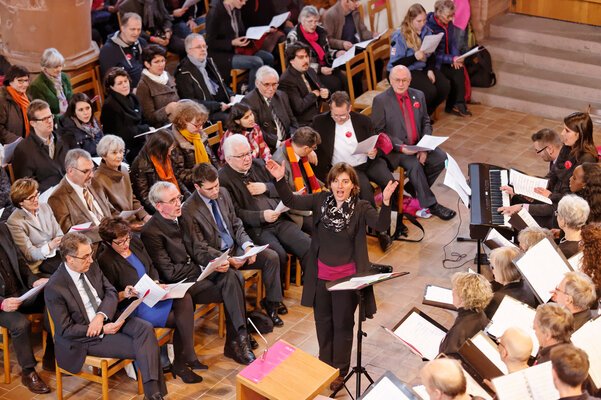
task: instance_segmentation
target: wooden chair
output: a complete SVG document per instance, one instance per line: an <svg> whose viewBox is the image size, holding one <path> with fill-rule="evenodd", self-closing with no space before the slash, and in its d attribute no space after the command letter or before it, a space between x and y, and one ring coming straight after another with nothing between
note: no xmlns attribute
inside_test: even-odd
<svg viewBox="0 0 601 400"><path fill-rule="evenodd" d="M249 71L245 69L232 69L230 73L231 79L232 79L231 86L232 89L236 94L238 89L238 85L241 84L244 80L248 81L249 75Z"/></svg>
<svg viewBox="0 0 601 400"><path fill-rule="evenodd" d="M223 130L222 121L218 121L209 127L204 129L205 134L207 134L208 138L208 143L211 147L216 145L218 146L223 135Z"/></svg>
<svg viewBox="0 0 601 400"><path fill-rule="evenodd" d="M205 18L204 21L199 24L193 29L192 30L193 33L195 33L203 35L206 33L206 14L202 15L204 16L200 16Z"/></svg>
<svg viewBox="0 0 601 400"><path fill-rule="evenodd" d="M56 372L57 396L58 400L63 400L62 385L62 375L64 374L76 376L102 385L102 400L109 400L109 394L108 379L129 364L134 362L130 359L119 359L91 356L87 356L82 369L79 373L73 374L61 368L56 364ZM139 370L137 372L138 394L143 394L142 377ZM55 331L55 327L49 311L48 313L52 336L54 337ZM86 371L88 366L92 367L94 372L99 371L100 375Z"/></svg>
<svg viewBox="0 0 601 400"><path fill-rule="evenodd" d="M287 290L290 288L291 282L291 268L294 263L296 268L295 281L295 286L299 287L302 286L302 281L301 277L302 269L298 260L295 256L288 254L287 267L286 265L285 278L284 289Z"/></svg>
<svg viewBox="0 0 601 400"><path fill-rule="evenodd" d="M367 61L367 52L362 52L349 60L346 64L346 71L347 81L352 109L355 111L360 111L372 105L374 97L381 92L373 90L369 65ZM367 91L364 92L359 96L354 95L356 91L354 87L353 78L361 73L367 85Z"/></svg>
<svg viewBox="0 0 601 400"><path fill-rule="evenodd" d="M371 73L372 86L377 91L385 91L389 85L388 81L385 77L386 73L386 66L390 58L390 37L381 37L381 38L371 43L366 49ZM376 61L380 61L383 63L382 80L378 81L378 72L376 69Z"/></svg>
<svg viewBox="0 0 601 400"><path fill-rule="evenodd" d="M8 163L5 168L6 168L6 172L10 180L11 186L13 182L14 184L15 178L14 172L13 168L12 163Z"/></svg>
<svg viewBox="0 0 601 400"><path fill-rule="evenodd" d="M260 302L262 298L263 289L262 276L262 271L259 269L248 269L246 270L240 270L244 279L244 286L245 292L249 288L254 284L256 284L256 294L255 309L260 309Z"/></svg>
<svg viewBox="0 0 601 400"><path fill-rule="evenodd" d="M286 69L286 64L285 49L286 43L284 42L282 42L278 44L278 49L280 58L281 68L282 74Z"/></svg>
<svg viewBox="0 0 601 400"><path fill-rule="evenodd" d="M207 315L216 308L218 312L218 334L221 339L225 336L225 311L223 303L211 303L209 304L197 304L194 314L194 319L195 321L202 317Z"/></svg>
<svg viewBox="0 0 601 400"><path fill-rule="evenodd" d="M389 30L393 28L393 19L391 7L391 1L387 0L368 0L367 5L369 19L370 25L372 31L377 31L375 24L376 17L381 11L386 11L387 15L387 19L388 25L387 29Z"/></svg>
<svg viewBox="0 0 601 400"><path fill-rule="evenodd" d="M4 371L4 384L11 384L11 377L10 370L11 372L10 357L10 335L7 327L0 326L0 336L2 339L2 343L0 343L0 349L3 353ZM45 331L43 331L43 314L38 313L36 314L29 314L27 317L31 323L31 327L32 333L42 332L42 349L45 351L47 336Z"/></svg>
<svg viewBox="0 0 601 400"><path fill-rule="evenodd" d="M95 99L94 104L96 110L94 112L95 116L100 114L102 108L103 98L103 92L99 80L99 74L98 77L95 69L91 69L91 70L81 73L70 78L73 90L73 93L86 93L91 99Z"/></svg>

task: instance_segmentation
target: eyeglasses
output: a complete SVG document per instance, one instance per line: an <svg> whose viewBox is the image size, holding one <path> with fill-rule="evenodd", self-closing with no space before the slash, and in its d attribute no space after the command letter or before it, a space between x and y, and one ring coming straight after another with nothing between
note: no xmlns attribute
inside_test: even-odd
<svg viewBox="0 0 601 400"><path fill-rule="evenodd" d="M87 176L88 175L96 171L97 168L95 167L88 169L82 170L75 167L71 167L74 169L78 171Z"/></svg>
<svg viewBox="0 0 601 400"><path fill-rule="evenodd" d="M39 191L35 191L37 192L28 197L23 200L32 201L39 197L40 195Z"/></svg>
<svg viewBox="0 0 601 400"><path fill-rule="evenodd" d="M71 257L84 261L89 259L92 260L93 258L93 253L90 253L86 255L80 257L80 256L71 255Z"/></svg>
<svg viewBox="0 0 601 400"><path fill-rule="evenodd" d="M267 87L276 88L280 85L279 84L278 82L272 83L267 83L261 82L261 85Z"/></svg>
<svg viewBox="0 0 601 400"><path fill-rule="evenodd" d="M46 122L50 121L54 119L54 115L51 114L45 117L39 118L34 118L31 120L38 122Z"/></svg>
<svg viewBox="0 0 601 400"><path fill-rule="evenodd" d="M349 113L345 113L347 114L339 115L331 114L332 119L336 120L340 120L347 119L349 117Z"/></svg>
<svg viewBox="0 0 601 400"><path fill-rule="evenodd" d="M183 195L178 195L178 196L170 200L166 201L160 201L159 203L169 204L171 205L175 205L182 202L184 197Z"/></svg>
<svg viewBox="0 0 601 400"><path fill-rule="evenodd" d="M554 292L558 293L567 294L567 292L564 292L566 291L560 289L559 287L555 287Z"/></svg>
<svg viewBox="0 0 601 400"><path fill-rule="evenodd" d="M232 157L238 159L244 159L248 157L249 158L253 157L251 152L248 152L243 154L235 156L233 155L229 157Z"/></svg>
<svg viewBox="0 0 601 400"><path fill-rule="evenodd" d="M206 49L209 47L206 45L198 45L200 46L190 47L189 50L202 49Z"/></svg>
<svg viewBox="0 0 601 400"><path fill-rule="evenodd" d="M121 240L118 241L114 240L111 242L114 243L116 245L121 246L130 241L131 239L131 233L126 236L126 237Z"/></svg>
<svg viewBox="0 0 601 400"><path fill-rule="evenodd" d="M193 126L198 129L202 128L204 125L204 123L202 122L192 123L194 122L186 122L189 124L192 126Z"/></svg>
<svg viewBox="0 0 601 400"><path fill-rule="evenodd" d="M29 83L30 81L30 79L28 78L17 78L16 81L17 83L22 84Z"/></svg>
<svg viewBox="0 0 601 400"><path fill-rule="evenodd" d="M549 146L547 146L543 147L543 148L539 150L535 150L537 155L538 154L539 154L546 150L548 147Z"/></svg>

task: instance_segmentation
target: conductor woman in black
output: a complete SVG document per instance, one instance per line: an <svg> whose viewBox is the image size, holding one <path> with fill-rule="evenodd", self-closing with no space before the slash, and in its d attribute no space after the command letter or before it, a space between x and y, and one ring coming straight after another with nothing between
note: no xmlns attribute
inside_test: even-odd
<svg viewBox="0 0 601 400"><path fill-rule="evenodd" d="M275 186L283 203L292 209L312 211L313 232L310 250L310 262L305 266L304 285L301 302L303 306L313 307L319 346L319 359L340 370L340 376L331 384L330 389L334 391L339 390L349 369L353 340L354 315L357 304L357 297L353 291L341 291L329 292L326 288L326 283L358 273L368 271L370 266L366 238L366 225L379 232L387 230L390 224L390 199L398 183L391 180L383 191L383 204L379 213L368 201L358 199L359 181L355 170L346 163L335 164L329 172L326 179L326 187L330 190L309 195L293 195L284 177L286 169L271 159L265 166L276 180ZM368 318L375 314L376 308L373 290L365 294L365 313Z"/></svg>

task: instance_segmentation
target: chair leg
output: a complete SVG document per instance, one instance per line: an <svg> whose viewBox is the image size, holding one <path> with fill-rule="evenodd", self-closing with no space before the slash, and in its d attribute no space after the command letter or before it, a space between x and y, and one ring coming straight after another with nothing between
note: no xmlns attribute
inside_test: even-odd
<svg viewBox="0 0 601 400"><path fill-rule="evenodd" d="M225 335L225 311L223 303L219 303L219 313L218 320L219 318L218 329L218 333L220 338L223 338Z"/></svg>
<svg viewBox="0 0 601 400"><path fill-rule="evenodd" d="M137 376L138 390L138 394L140 395L144 394L143 383L142 376L141 372L139 368L137 368Z"/></svg>
<svg viewBox="0 0 601 400"><path fill-rule="evenodd" d="M63 399L62 386L62 374L59 367L58 368L58 364L55 360L56 376L56 383L57 387L56 390L57 394L57 398L58 400L62 400Z"/></svg>
<svg viewBox="0 0 601 400"><path fill-rule="evenodd" d="M9 340L8 329L4 327L1 328L2 339L3 343L2 344L3 355L4 369L4 384L11 384L10 365Z"/></svg>
<svg viewBox="0 0 601 400"><path fill-rule="evenodd" d="M289 290L290 286L290 282L291 276L290 278L291 272L291 257L292 256L288 255L287 264L286 263L285 279L284 288L285 290Z"/></svg>
<svg viewBox="0 0 601 400"><path fill-rule="evenodd" d="M302 282L301 277L302 270L300 262L301 261L295 258L296 275L295 280L295 285L298 287L302 286Z"/></svg>
<svg viewBox="0 0 601 400"><path fill-rule="evenodd" d="M260 310L260 302L262 298L262 285L263 287L262 278L262 272L263 271L259 270L258 271L256 279L256 289L257 287L256 296L256 301L255 306L257 310Z"/></svg>
<svg viewBox="0 0 601 400"><path fill-rule="evenodd" d="M109 400L108 389L108 364L104 359L101 363L101 369L102 391L102 399L105 400Z"/></svg>

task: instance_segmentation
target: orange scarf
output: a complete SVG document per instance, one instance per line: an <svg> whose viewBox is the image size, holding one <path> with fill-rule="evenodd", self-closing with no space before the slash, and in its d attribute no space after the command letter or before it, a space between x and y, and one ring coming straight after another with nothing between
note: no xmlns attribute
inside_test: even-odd
<svg viewBox="0 0 601 400"><path fill-rule="evenodd" d="M13 87L7 86L6 88L8 92L20 108L22 113L25 126L26 137L29 136L30 130L30 126L29 121L27 115L27 109L30 103L30 101L26 94L17 92Z"/></svg>
<svg viewBox="0 0 601 400"><path fill-rule="evenodd" d="M151 161L161 181L167 181L173 183L180 193L181 193L178 183L173 171L170 158L167 158L165 166L155 157L151 155Z"/></svg>

